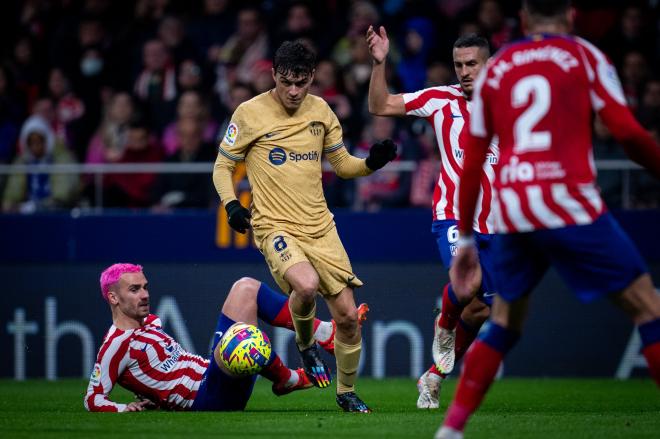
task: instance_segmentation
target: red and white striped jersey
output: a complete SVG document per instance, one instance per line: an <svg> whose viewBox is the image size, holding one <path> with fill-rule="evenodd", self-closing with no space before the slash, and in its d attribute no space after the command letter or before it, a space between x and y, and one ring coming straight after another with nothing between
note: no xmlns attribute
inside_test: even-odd
<svg viewBox="0 0 660 439"><path fill-rule="evenodd" d="M434 192L432 206L434 220L459 219L458 204L458 188L463 166L464 150L464 143L468 135L468 129L463 129L469 125L472 103L465 98L459 85L434 87L402 95L404 99L406 114L426 118L434 129L441 157L441 169ZM481 179L481 187L473 228L480 233L494 233L493 217L491 213L492 195L493 197L492 185L495 175L493 167L498 161L498 150L497 143L493 142L490 147L487 160L484 164Z"/></svg>
<svg viewBox="0 0 660 439"><path fill-rule="evenodd" d="M474 144L484 143L494 135L499 139L500 157L495 184L497 199L494 208L497 232L520 232L593 223L606 209L595 182L596 172L594 164L591 137L593 112L610 112L616 116L605 121L611 126L614 119L628 120L629 112L615 68L601 51L583 39L564 35L537 35L503 48L476 80L470 133L475 137Z"/></svg>
<svg viewBox="0 0 660 439"><path fill-rule="evenodd" d="M120 404L110 401L108 396L116 383L132 392L149 399L162 408L176 410L189 409L192 405L203 376L209 364L208 360L184 350L175 340L162 330L160 319L151 313L146 319L142 327L132 330L121 330L113 325L106 335L97 357L84 400L84 405L88 411L122 412L127 404Z"/></svg>

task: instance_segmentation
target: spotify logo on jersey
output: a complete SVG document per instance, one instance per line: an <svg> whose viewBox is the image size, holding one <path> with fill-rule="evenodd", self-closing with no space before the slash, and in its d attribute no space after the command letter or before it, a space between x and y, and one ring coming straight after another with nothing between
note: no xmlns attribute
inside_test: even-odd
<svg viewBox="0 0 660 439"><path fill-rule="evenodd" d="M281 165L286 162L287 157L285 152L282 148L276 147L271 150L269 154L269 159L271 163L277 166Z"/></svg>

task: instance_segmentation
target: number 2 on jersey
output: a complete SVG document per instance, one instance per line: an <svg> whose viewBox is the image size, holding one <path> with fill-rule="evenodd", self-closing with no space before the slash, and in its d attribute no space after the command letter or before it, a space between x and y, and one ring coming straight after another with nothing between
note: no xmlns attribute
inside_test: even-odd
<svg viewBox="0 0 660 439"><path fill-rule="evenodd" d="M551 100L550 85L547 79L540 75L531 75L520 80L513 86L511 99L513 108L519 108L528 104L531 98L531 103L527 109L519 116L514 125L514 153L519 154L536 151L541 151L549 149L551 145L551 133L548 131L534 131L535 127L538 123L549 111Z"/></svg>

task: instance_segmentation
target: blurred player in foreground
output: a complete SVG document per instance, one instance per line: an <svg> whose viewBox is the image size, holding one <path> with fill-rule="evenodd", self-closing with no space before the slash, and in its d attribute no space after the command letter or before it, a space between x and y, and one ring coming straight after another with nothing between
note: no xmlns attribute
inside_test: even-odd
<svg viewBox="0 0 660 439"><path fill-rule="evenodd" d="M285 42L276 51L273 66L274 88L242 104L236 109L220 147L213 174L214 183L228 214L231 227L242 233L252 226L256 244L264 256L273 276L283 291L290 294L290 306L296 333L296 341L306 371L315 387L328 387L332 373L319 355L313 329L316 311L316 294L321 293L338 325L334 342L337 367L337 403L346 412L370 412L369 408L356 394L354 389L361 352L361 334L353 290L363 284L353 272L323 194L321 183L323 153L339 177L348 178L368 175L384 166L396 157L396 146L389 140L374 144L365 160L350 155L344 146L341 125L324 99L307 94L315 72L315 55L301 42ZM252 212L240 205L236 197L231 177L237 161L245 160L253 197Z"/></svg>
<svg viewBox="0 0 660 439"><path fill-rule="evenodd" d="M254 279L243 278L234 283L225 301L215 330L211 358L206 359L186 351L171 337L162 330L160 319L155 315L149 313L150 299L147 280L140 265L114 264L102 272L100 281L103 298L108 302L112 313L113 324L105 337L97 357L84 400L86 410L101 412L132 412L156 407L173 410L221 411L244 410L257 376L237 378L230 376L220 361L219 342L223 334L237 321L257 326L257 316L271 325L293 329L286 297ZM273 349L269 362L259 373L273 382L272 390L278 397L294 391L313 387L303 369L293 370L286 368ZM333 352L334 323L315 320L315 334L327 351ZM140 396L140 401L125 404L116 403L107 398L116 383Z"/></svg>
<svg viewBox="0 0 660 439"><path fill-rule="evenodd" d="M380 26L378 33L370 26L366 35L373 61L373 66L369 92L369 109L372 113L383 116L413 116L426 118L434 129L442 161L441 169L435 189L432 203L433 213L432 229L444 266L448 269L455 254L458 237L458 185L463 163L463 144L467 135L472 107L471 99L475 79L490 57L488 43L484 38L473 35L462 36L454 43L453 56L455 72L460 84L433 87L415 92L395 95L389 93L386 81L385 63L389 49L389 42L385 28ZM498 149L496 143L491 143L487 160L482 171L479 211L473 225L479 246L480 260L484 274L482 283L467 296L459 300L454 293L451 283L442 288L442 311L434 325L433 357L435 363L419 379L417 385L419 393L417 407L421 409L437 409L439 405L439 394L442 381L453 368L455 361L460 359L474 340L482 325L489 315L489 309L496 291L492 268L494 258L490 244L494 227L491 208L494 173L493 167L497 160Z"/></svg>
<svg viewBox="0 0 660 439"><path fill-rule="evenodd" d="M477 409L494 378L502 359L518 340L527 310L528 296L552 264L582 302L607 297L624 310L638 327L652 378L660 385L660 296L656 293L644 262L633 244L606 209L596 186L591 139L593 111L597 113L631 158L660 178L660 147L636 121L629 110L615 69L602 52L585 40L571 36L573 11L568 0L524 0L521 16L527 38L502 50L478 79L474 94L474 105L459 196L459 250L449 273L458 296L469 295L474 285L480 283L481 273L471 225L478 194L481 170L492 136L498 136L501 153L495 183L499 203L494 244L497 251L496 274L506 281L507 289L499 291L494 303L489 329L468 354L455 396L436 438L460 438L469 416Z"/></svg>

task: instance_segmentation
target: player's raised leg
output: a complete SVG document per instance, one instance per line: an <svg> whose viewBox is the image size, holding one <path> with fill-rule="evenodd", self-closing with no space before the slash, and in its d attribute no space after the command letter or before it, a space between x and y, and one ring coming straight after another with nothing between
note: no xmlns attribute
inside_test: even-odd
<svg viewBox="0 0 660 439"><path fill-rule="evenodd" d="M295 331L288 297L270 288L267 284L261 283L256 295L258 317L265 322L273 326L289 329ZM334 337L336 326L334 322L328 322L315 318L313 325L313 335L315 339L324 350L334 355ZM247 302L252 299L246 298Z"/></svg>
<svg viewBox="0 0 660 439"><path fill-rule="evenodd" d="M296 344L301 356L305 370L316 387L328 387L331 382L331 371L321 356L314 337L314 323L316 312L316 297L319 285L319 275L309 262L304 261L293 265L284 273L284 278L292 288L289 301L289 305L293 324L296 334Z"/></svg>
<svg viewBox="0 0 660 439"><path fill-rule="evenodd" d="M467 355L454 399L447 411L443 424L436 434L436 439L462 437L462 432L470 416L476 411L493 381L504 357L518 341L523 321L527 311L528 300L527 295L509 304L498 296L494 301L491 318L491 323L485 334L476 341L473 347Z"/></svg>
<svg viewBox="0 0 660 439"><path fill-rule="evenodd" d="M227 329L237 321L257 325L257 316L263 314L260 306L267 307L279 299L274 296L267 298L258 296L265 294L265 285L255 279L244 277L234 283L223 305L221 317L216 335L220 337ZM273 392L279 396L298 390L312 387L312 384L302 369L294 370L290 369L284 365L277 353L273 349L270 360L260 373L263 376L273 382ZM214 354L218 359L219 349L215 348ZM269 289L272 293L276 293Z"/></svg>
<svg viewBox="0 0 660 439"><path fill-rule="evenodd" d="M649 274L643 274L636 279L622 292L612 296L613 301L629 315L638 327L642 343L642 352L647 361L651 376L660 387L660 296L655 290Z"/></svg>
<svg viewBox="0 0 660 439"><path fill-rule="evenodd" d="M369 408L355 393L355 385L362 347L361 328L359 324L359 314L355 302L352 288L346 287L337 295L325 296L331 313L337 325L337 329L335 337L335 354L337 366L337 403L344 411L366 413L372 412Z"/></svg>

